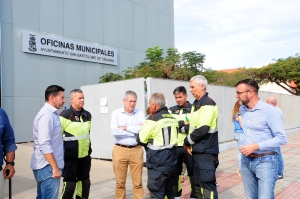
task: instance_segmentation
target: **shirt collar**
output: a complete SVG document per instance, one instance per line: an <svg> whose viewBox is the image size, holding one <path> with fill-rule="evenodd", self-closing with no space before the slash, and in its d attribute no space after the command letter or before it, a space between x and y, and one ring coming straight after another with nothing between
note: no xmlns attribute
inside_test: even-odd
<svg viewBox="0 0 300 199"><path fill-rule="evenodd" d="M130 115L131 115L136 113L137 111L135 107L133 111ZM124 106L121 110L121 112L127 114L125 111Z"/></svg>
<svg viewBox="0 0 300 199"><path fill-rule="evenodd" d="M257 104L256 104L254 108L250 110L246 105L243 105L245 109L252 111L257 110L258 110L262 109L263 105L264 102L260 99L259 100Z"/></svg>
<svg viewBox="0 0 300 199"><path fill-rule="evenodd" d="M186 110L190 110L192 106L189 102L190 101L187 101L187 105L182 107L181 107L177 105L177 109L175 110L185 109Z"/></svg>
<svg viewBox="0 0 300 199"><path fill-rule="evenodd" d="M45 103L45 107L46 107L53 112L57 112L58 109L57 109L53 106L47 102Z"/></svg>

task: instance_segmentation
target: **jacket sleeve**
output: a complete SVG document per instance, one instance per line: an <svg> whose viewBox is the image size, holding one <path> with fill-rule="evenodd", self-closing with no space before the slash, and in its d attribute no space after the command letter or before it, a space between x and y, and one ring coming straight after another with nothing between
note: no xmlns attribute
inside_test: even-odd
<svg viewBox="0 0 300 199"><path fill-rule="evenodd" d="M137 143L141 145L145 146L147 145L149 141L152 136L153 130L155 126L155 122L150 120L146 120L144 125L141 129L141 130L138 135L137 138Z"/></svg>
<svg viewBox="0 0 300 199"><path fill-rule="evenodd" d="M1 110L1 115L3 122L4 125L2 138L3 152L6 153L15 151L17 148L15 141L14 132L12 128L7 115L5 111L3 110Z"/></svg>
<svg viewBox="0 0 300 199"><path fill-rule="evenodd" d="M200 123L200 126L194 129L192 133L187 136L184 141L184 144L188 146L196 143L203 139L210 131L216 131L217 129L217 107L212 105L204 105L206 106L202 106L198 111L197 109L197 114L195 114L195 116Z"/></svg>

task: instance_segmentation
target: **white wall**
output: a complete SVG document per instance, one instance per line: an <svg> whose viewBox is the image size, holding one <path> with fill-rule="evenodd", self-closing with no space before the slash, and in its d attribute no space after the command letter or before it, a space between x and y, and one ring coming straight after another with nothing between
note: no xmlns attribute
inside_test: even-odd
<svg viewBox="0 0 300 199"><path fill-rule="evenodd" d="M154 92L160 92L164 94L167 101L167 105L168 107L176 105L176 104L173 94L174 89L179 86L185 86L189 95L188 100L193 104L194 99L189 90L189 82L183 81L161 79L147 78L147 93L144 92L144 82L143 77L139 79L136 79L109 83L87 86L82 87L86 95L85 96L86 103L85 108L91 112L93 116L93 125L91 130L92 138L93 157L111 159L111 153L113 145L113 137L109 129L111 112L116 109L122 107L122 95L128 90L135 90L138 94L138 102L137 107L144 111L148 104L147 100ZM222 86L208 85L207 91L212 99L217 103L219 112L218 119L219 146L221 151L234 147L236 147L236 143L233 139L233 123L231 120L232 114L232 110L236 101L236 88ZM266 101L268 97L273 96L277 97L278 101L278 105L282 110L284 114L284 122L287 133L296 132L300 130L300 106L295 106L300 103L300 97L275 93L265 92L259 92L259 95L262 100ZM100 114L99 109L99 101L101 96L108 96L109 100L109 114Z"/></svg>

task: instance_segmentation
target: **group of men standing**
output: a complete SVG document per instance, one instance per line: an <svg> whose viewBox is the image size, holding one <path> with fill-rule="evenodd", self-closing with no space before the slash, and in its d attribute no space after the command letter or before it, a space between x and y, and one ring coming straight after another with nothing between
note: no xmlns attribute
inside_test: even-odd
<svg viewBox="0 0 300 199"><path fill-rule="evenodd" d="M187 100L187 93L185 88L181 86L176 88L173 92L177 105L169 108L166 107L166 101L163 93L153 93L149 99L148 103L149 115L146 120L142 117L143 113L135 108L137 97L136 93L132 91L127 91L123 99L124 107L120 109L116 110L112 113L111 128L115 141L113 152L114 171L116 176L116 185L115 198L120 199L126 198L126 190L125 186L127 169L129 164L133 186L133 195L135 199L142 198L143 194L142 179L143 150L140 146L144 146L146 153L146 163L148 175L147 187L154 198L161 199L165 198L165 196L169 199L181 197L181 189L177 182L182 170L182 163L185 162L191 183L191 198L218 198L215 172L218 165L218 152L219 154L217 121L218 113L216 103L209 97L206 91L207 85L207 81L205 77L199 75L194 77L190 81L190 90L195 99L194 103L190 104Z"/></svg>
<svg viewBox="0 0 300 199"><path fill-rule="evenodd" d="M147 187L154 198L180 198L181 193L180 186L177 186L178 177L181 173L182 162L186 163L191 184L191 193L190 198L213 199L218 198L215 173L219 163L218 158L219 149L218 144L218 128L217 124L218 114L217 104L206 93L207 81L204 76L198 75L190 79L190 90L195 99L192 105L187 100L187 95L184 87L177 87L173 92L177 105L167 109L163 93L153 93L148 101L149 117L145 120L134 120L139 112L135 107L137 97L135 93L124 97L124 109L118 109L122 120L114 119L111 126L115 141L113 156L118 147L126 148L126 163L121 165L127 170L128 165L133 166L129 159L133 154L135 149L144 146L146 153L146 164L148 171L148 180ZM247 198L274 198L274 189L277 178L279 146L283 145L287 142L286 133L280 116L274 107L261 100L258 96L259 87L256 81L249 79L238 81L236 88L236 97L243 104L240 108L243 124L244 137L240 150L242 154L242 166L241 170L245 192ZM114 170L116 174L116 198L126 198L125 184L126 180L126 174L119 178L115 165ZM140 167L138 172L131 172L132 179L139 179L133 181L134 198L141 198L142 186L141 176L142 170ZM127 113L125 101L132 103L131 111ZM113 157L113 162L120 160ZM143 152L139 157L142 161Z"/></svg>
<svg viewBox="0 0 300 199"><path fill-rule="evenodd" d="M145 119L144 113L135 108L137 101L137 94L133 91L126 91L123 101L124 107L112 112L111 121L111 130L115 140L115 145L112 152L113 168L116 178L115 198L120 199L126 198L126 191L125 187L127 172L129 164L133 187L133 195L135 199L143 198L142 174L143 164L143 146L146 152L146 164L148 171L148 181L147 186L152 196L159 199L168 198L180 198L181 194L178 177L182 170L182 162L186 164L191 184L191 198L213 199L218 198L215 173L219 163L218 158L219 149L218 142L218 111L216 103L209 97L206 91L208 82L204 76L198 75L191 78L189 88L195 100L191 105L187 100L187 93L185 88L181 86L176 88L173 92L177 105L167 108L165 98L162 93L153 93L149 99L149 116ZM31 160L31 165L37 184L37 199L58 199L60 177L63 176L64 183L61 199L72 199L77 186L76 199L85 199L89 197L90 182L89 175L91 164L91 144L90 140L91 114L83 109L84 103L84 93L79 89L75 89L70 92L71 107L58 114L58 109L62 108L65 102L64 89L56 84L47 88L45 92L45 104L38 113L34 120L33 127L34 151ZM239 108L243 123L244 138L240 150L242 154L242 166L241 171L245 190L247 198L274 198L274 190L277 174L279 146L285 144L287 140L282 120L280 116L272 106L259 99L258 94L259 87L254 80L246 79L237 83L236 92L236 97L244 105ZM13 132L5 112L0 108L1 148L7 159L3 174L4 178L9 179L14 175L14 152L16 148ZM0 188L0 196L4 194Z"/></svg>

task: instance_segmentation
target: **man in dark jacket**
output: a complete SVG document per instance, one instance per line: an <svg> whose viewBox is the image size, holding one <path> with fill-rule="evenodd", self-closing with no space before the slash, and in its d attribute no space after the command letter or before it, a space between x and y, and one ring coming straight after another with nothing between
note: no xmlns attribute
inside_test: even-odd
<svg viewBox="0 0 300 199"><path fill-rule="evenodd" d="M157 199L162 199L166 196L170 199L174 199L173 186L176 181L176 172L177 164L176 149L178 129L178 123L176 119L169 113L167 107L165 107L165 98L163 94L159 93L155 93L151 95L149 100L149 104L151 115L147 119L138 135L137 142L145 147L147 155L146 165L148 169L148 181L147 186L152 195Z"/></svg>
<svg viewBox="0 0 300 199"><path fill-rule="evenodd" d="M206 91L207 81L205 77L200 75L198 75L191 78L190 83L190 90L193 96L196 98L193 104L194 110L193 114L191 115L190 122L189 135L185 138L184 142L184 146L188 153L192 154L194 162L194 179L196 192L198 198L210 199L214 199L218 198L218 195L216 187L216 177L215 175L216 169L219 163L218 158L219 149L218 144L218 131L217 124L218 112L216 103L209 97Z"/></svg>
<svg viewBox="0 0 300 199"><path fill-rule="evenodd" d="M182 166L183 162L185 163L190 181L191 185L191 190L190 199L194 198L198 198L196 196L194 184L193 173L193 160L192 155L188 154L184 149L183 144L184 144L184 140L186 137L189 131L189 120L191 113L192 115L193 109L192 104L190 104L187 100L188 95L187 94L186 89L184 86L180 86L176 88L175 88L173 92L177 105L174 106L169 108L169 112L177 119L179 127L178 140L177 148L176 150L178 163L177 166L177 172L178 176L177 181L174 185L175 199L181 197L182 193L182 188L180 184L181 183L179 180L179 175L181 175L182 171Z"/></svg>

